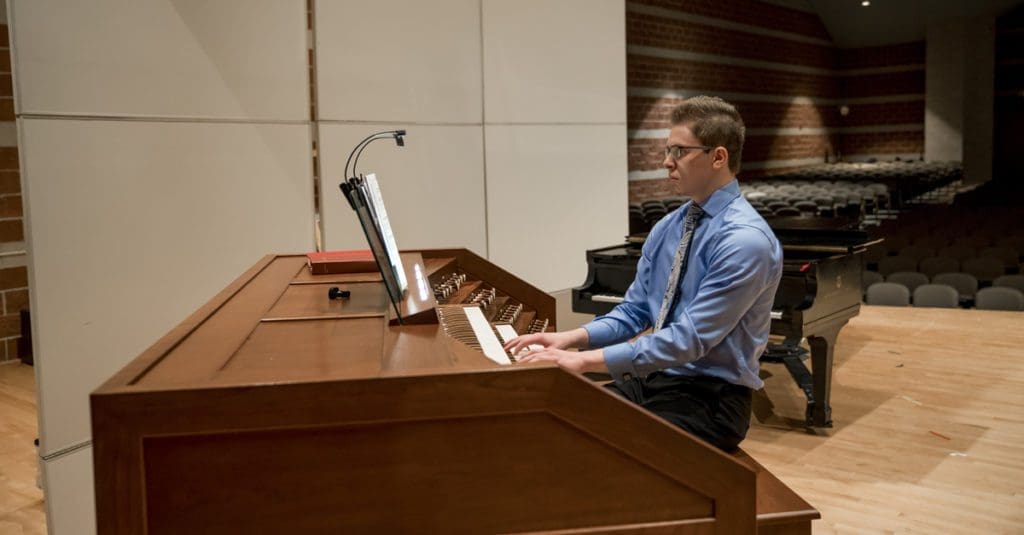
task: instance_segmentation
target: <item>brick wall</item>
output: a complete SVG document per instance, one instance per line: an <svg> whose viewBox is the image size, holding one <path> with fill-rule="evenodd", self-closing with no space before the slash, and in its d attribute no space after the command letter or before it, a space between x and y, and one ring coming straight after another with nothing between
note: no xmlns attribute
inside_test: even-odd
<svg viewBox="0 0 1024 535"><path fill-rule="evenodd" d="M845 50L836 49L817 15L755 0L631 0L627 2L627 61L630 203L672 194L661 165L671 109L683 99L696 94L718 94L738 107L748 129L741 176L745 178L801 168L848 155L853 159L897 157L923 153L924 43ZM845 117L838 112L843 104L850 110Z"/></svg>
<svg viewBox="0 0 1024 535"><path fill-rule="evenodd" d="M0 114L0 363L18 359L17 343L21 332L20 311L29 307L27 270L25 266L23 215L16 128L13 101L13 92L8 32L8 26L4 23L0 28Z"/></svg>
<svg viewBox="0 0 1024 535"><path fill-rule="evenodd" d="M839 69L841 93L850 112L841 121L843 129L838 150L845 160L863 160L868 158L889 159L894 157L917 158L924 153L925 66L925 42L919 41L892 45L839 50Z"/></svg>

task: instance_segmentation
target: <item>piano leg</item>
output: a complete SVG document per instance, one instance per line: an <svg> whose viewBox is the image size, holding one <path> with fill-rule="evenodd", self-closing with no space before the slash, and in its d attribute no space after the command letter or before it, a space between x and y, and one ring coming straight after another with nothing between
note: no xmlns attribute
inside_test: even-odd
<svg viewBox="0 0 1024 535"><path fill-rule="evenodd" d="M823 329L807 338L811 351L811 356L813 380L813 395L808 397L808 403L806 415L807 425L815 427L832 427L830 400L834 348L839 331L847 322L843 322L837 325Z"/></svg>

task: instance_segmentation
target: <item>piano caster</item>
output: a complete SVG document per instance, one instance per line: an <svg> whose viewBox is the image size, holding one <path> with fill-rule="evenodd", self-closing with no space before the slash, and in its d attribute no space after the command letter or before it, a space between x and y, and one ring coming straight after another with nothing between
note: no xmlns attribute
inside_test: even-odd
<svg viewBox="0 0 1024 535"><path fill-rule="evenodd" d="M805 424L808 428L819 427L832 428L831 410L829 406L825 406L819 416L817 413L816 407L810 404L807 407Z"/></svg>

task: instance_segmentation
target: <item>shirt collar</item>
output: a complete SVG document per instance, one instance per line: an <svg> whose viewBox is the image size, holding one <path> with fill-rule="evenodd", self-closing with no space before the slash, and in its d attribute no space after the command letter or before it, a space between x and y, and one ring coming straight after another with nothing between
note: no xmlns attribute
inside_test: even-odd
<svg viewBox="0 0 1024 535"><path fill-rule="evenodd" d="M708 217L714 217L735 199L740 195L740 191L738 182L735 178L728 183L714 192L712 194L705 203L700 206Z"/></svg>

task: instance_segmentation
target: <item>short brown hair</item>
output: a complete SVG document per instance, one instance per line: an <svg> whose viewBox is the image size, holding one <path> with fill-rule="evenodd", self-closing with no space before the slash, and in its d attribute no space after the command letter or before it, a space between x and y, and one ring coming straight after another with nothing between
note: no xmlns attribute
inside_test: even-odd
<svg viewBox="0 0 1024 535"><path fill-rule="evenodd" d="M671 120L673 126L684 125L689 127L702 144L713 147L721 146L727 149L729 156L729 170L736 175L739 171L745 136L745 126L736 108L721 98L701 95L686 99L673 110Z"/></svg>

